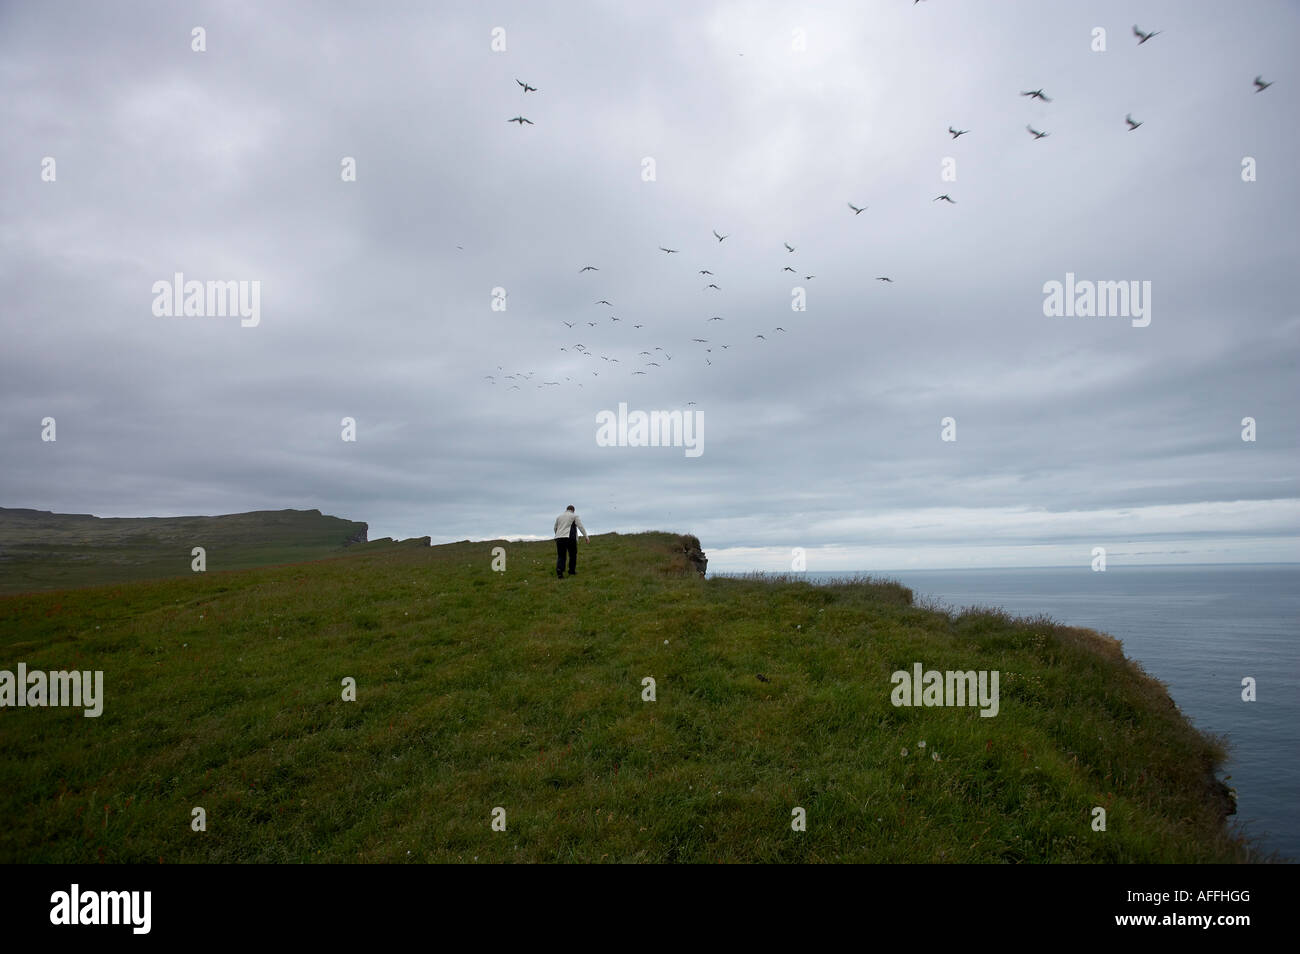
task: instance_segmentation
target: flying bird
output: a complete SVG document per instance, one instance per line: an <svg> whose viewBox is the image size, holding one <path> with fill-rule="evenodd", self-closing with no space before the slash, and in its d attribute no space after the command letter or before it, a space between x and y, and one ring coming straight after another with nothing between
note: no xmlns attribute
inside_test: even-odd
<svg viewBox="0 0 1300 954"><path fill-rule="evenodd" d="M708 270L699 270L699 274L713 276L711 275L715 274Z"/></svg>
<svg viewBox="0 0 1300 954"><path fill-rule="evenodd" d="M1137 25L1133 25L1133 31L1134 35L1139 38L1138 45L1141 45L1162 31L1156 31L1148 33L1141 31Z"/></svg>
<svg viewBox="0 0 1300 954"><path fill-rule="evenodd" d="M720 290L720 287L713 283L711 283L705 288L712 288L716 290Z"/></svg>
<svg viewBox="0 0 1300 954"><path fill-rule="evenodd" d="M659 247L660 250L670 254L678 252L680 250L666 248L664 247Z"/></svg>
<svg viewBox="0 0 1300 954"><path fill-rule="evenodd" d="M564 323L567 327L572 328L574 323L565 321L561 323Z"/></svg>
<svg viewBox="0 0 1300 954"><path fill-rule="evenodd" d="M795 247L792 246L787 243L783 243L787 250L792 253L795 251Z"/></svg>
<svg viewBox="0 0 1300 954"><path fill-rule="evenodd" d="M892 283L893 279L889 277L879 276L875 280Z"/></svg>
<svg viewBox="0 0 1300 954"><path fill-rule="evenodd" d="M643 375L647 373L643 371L635 371L634 370L633 375L639 375L637 374Z"/></svg>
<svg viewBox="0 0 1300 954"><path fill-rule="evenodd" d="M638 329L643 328L643 324L634 324L633 328Z"/></svg>
<svg viewBox="0 0 1300 954"><path fill-rule="evenodd" d="M943 200L951 204L955 204L955 200L952 200L949 195L945 193L940 195L936 197L931 201L938 201Z"/></svg>
<svg viewBox="0 0 1300 954"><path fill-rule="evenodd" d="M1049 135L1047 132L1041 132L1036 130L1032 128L1032 126L1027 125L1027 129L1033 136L1037 140Z"/></svg>
<svg viewBox="0 0 1300 954"><path fill-rule="evenodd" d="M662 367L659 363L655 362L648 362L647 365L648 366Z"/></svg>
<svg viewBox="0 0 1300 954"><path fill-rule="evenodd" d="M529 85L523 82L516 79L517 84L520 85L525 93L531 91L537 91L537 88Z"/></svg>
<svg viewBox="0 0 1300 954"><path fill-rule="evenodd" d="M534 124L532 121L525 118L521 116L518 116L508 120L510 122L515 122L521 125L521 126L526 123L531 125Z"/></svg>
<svg viewBox="0 0 1300 954"><path fill-rule="evenodd" d="M760 334L755 334L755 338L759 339L766 340L764 335Z"/></svg>
<svg viewBox="0 0 1300 954"><path fill-rule="evenodd" d="M1129 131L1133 131L1144 123L1132 120L1131 114L1126 116L1126 122L1129 127Z"/></svg>
<svg viewBox="0 0 1300 954"><path fill-rule="evenodd" d="M1273 85L1273 82L1266 82L1262 81L1262 75L1256 77L1254 80L1254 84L1256 88L1256 92L1262 91L1272 85Z"/></svg>
<svg viewBox="0 0 1300 954"><path fill-rule="evenodd" d="M610 306L612 307L612 303L606 300L600 300L595 302L595 304Z"/></svg>
<svg viewBox="0 0 1300 954"><path fill-rule="evenodd" d="M783 268L783 271L792 272L796 272L794 271L796 270L791 267L787 266Z"/></svg>
<svg viewBox="0 0 1300 954"><path fill-rule="evenodd" d="M593 321L589 322L588 323L589 327L596 327L597 323Z"/></svg>
<svg viewBox="0 0 1300 954"><path fill-rule="evenodd" d="M969 133L969 130L958 130L951 126L947 128L948 130L954 140L965 134Z"/></svg>
<svg viewBox="0 0 1300 954"><path fill-rule="evenodd" d="M696 338L691 340L693 340L693 342L700 343L707 343L709 339L700 339Z"/></svg>
<svg viewBox="0 0 1300 954"><path fill-rule="evenodd" d="M713 235L717 238L720 243L726 238L730 235L721 235L714 230L713 231Z"/></svg>
<svg viewBox="0 0 1300 954"><path fill-rule="evenodd" d="M855 213L855 215L860 214L865 211L866 207L859 207L855 206L851 203L846 203L850 209L852 209Z"/></svg>
<svg viewBox="0 0 1300 954"><path fill-rule="evenodd" d="M806 275L803 280L811 280L815 278L817 276L813 275Z"/></svg>
<svg viewBox="0 0 1300 954"><path fill-rule="evenodd" d="M774 329L776 330L774 331L784 332L787 330L782 327L778 327Z"/></svg>
<svg viewBox="0 0 1300 954"><path fill-rule="evenodd" d="M593 271L600 270L596 267L590 266L586 266L580 269L580 273L588 271Z"/></svg>
<svg viewBox="0 0 1300 954"><path fill-rule="evenodd" d="M1052 100L1044 95L1041 89L1031 90L1033 91L1022 91L1020 95L1029 97L1039 99L1045 102L1051 102Z"/></svg>
<svg viewBox="0 0 1300 954"><path fill-rule="evenodd" d="M726 320L719 316L714 316L706 320L711 321L713 321Z"/></svg>

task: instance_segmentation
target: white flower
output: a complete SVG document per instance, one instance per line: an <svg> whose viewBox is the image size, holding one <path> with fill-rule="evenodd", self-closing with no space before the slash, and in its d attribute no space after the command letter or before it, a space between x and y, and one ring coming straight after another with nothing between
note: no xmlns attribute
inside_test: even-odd
<svg viewBox="0 0 1300 954"><path fill-rule="evenodd" d="M940 754L936 751L932 751L932 760L936 762L940 761Z"/></svg>
<svg viewBox="0 0 1300 954"><path fill-rule="evenodd" d="M906 757L907 757L909 753L907 748L902 748L901 751L901 756Z"/></svg>
<svg viewBox="0 0 1300 954"><path fill-rule="evenodd" d="M926 742L922 740L918 742L918 748L923 749L926 747Z"/></svg>

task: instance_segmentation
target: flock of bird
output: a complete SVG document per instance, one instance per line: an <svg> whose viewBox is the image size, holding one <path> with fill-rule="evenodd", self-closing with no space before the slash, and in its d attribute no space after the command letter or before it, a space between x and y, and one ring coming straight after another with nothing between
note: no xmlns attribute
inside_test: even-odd
<svg viewBox="0 0 1300 954"><path fill-rule="evenodd" d="M589 370L590 376L598 378L602 369L608 375L624 363L619 357L603 353L604 349L594 351L581 341L560 346L559 351L594 361L599 360L607 364L599 370ZM654 373L649 369L664 369L664 363L673 361L673 356L661 344L649 349L641 349L634 357L642 360L640 366L632 371L630 362L626 368L633 377ZM684 346L703 359L705 366L712 366L714 357L721 357L713 350L729 351L733 345L714 338L692 337ZM501 373L500 382L511 382L507 389L520 391L525 384L531 384L536 371L518 371L510 374ZM1045 103L1053 102L1042 88L1020 91L1020 96ZM1163 31L1144 32L1135 24L1132 31L1140 47ZM1027 124L1026 129L1036 142L1051 134ZM972 131L951 126L946 130L954 141ZM759 331L748 338L750 329L742 333L749 342L767 342L767 336ZM1261 92L1273 84L1264 81L1261 74L1254 79L1255 92ZM1124 118L1129 132L1134 131L1143 125L1129 114ZM632 347L644 342L636 341L635 333L647 327L642 323L635 323L631 325ZM584 264L578 270L578 274L597 273L601 270L598 265ZM855 217L868 210L868 206L846 202ZM525 94L538 91L536 87L516 78L516 82ZM947 192L933 197L932 202L957 203ZM535 125L532 120L520 115L507 121L520 125ZM562 386L562 381L546 381L533 385L539 389ZM726 321L725 317L713 313L702 320L706 324ZM714 229L711 234L719 246L732 234L723 234ZM615 307L608 298L595 299L593 305L611 309ZM702 287L703 291L722 292L721 287L713 280ZM679 249L660 245L657 249L669 256L681 253ZM712 278L716 275L710 268L698 268L698 276ZM794 274L797 279L801 272L788 264L781 267L781 272ZM598 329L603 323L599 320L584 320L588 329ZM564 382L583 387L581 379L575 382L573 375L562 375ZM606 317L610 327L624 320L612 313ZM892 276L874 276L877 282L893 284ZM796 247L784 241L786 255L796 254ZM498 376L489 374L483 377L493 385L498 384ZM573 329L578 321L561 321L567 329ZM807 282L817 278L815 274L803 274L802 279ZM784 327L778 326L770 330L774 333L788 333ZM584 336L593 337L588 331Z"/></svg>

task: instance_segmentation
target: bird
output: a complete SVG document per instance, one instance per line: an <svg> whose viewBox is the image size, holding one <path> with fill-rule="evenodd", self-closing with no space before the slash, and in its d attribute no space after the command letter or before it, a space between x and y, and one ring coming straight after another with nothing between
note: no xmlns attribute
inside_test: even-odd
<svg viewBox="0 0 1300 954"><path fill-rule="evenodd" d="M679 250L666 248L661 246L659 249L664 252L670 254L678 252Z"/></svg>
<svg viewBox="0 0 1300 954"><path fill-rule="evenodd" d="M787 266L783 268L783 271L792 272L796 272L794 271L796 270L791 267Z"/></svg>
<svg viewBox="0 0 1300 954"><path fill-rule="evenodd" d="M696 405L696 401L690 401L692 402L687 402L687 406L692 406Z"/></svg>
<svg viewBox="0 0 1300 954"><path fill-rule="evenodd" d="M806 275L805 277L804 275L804 280L811 280L815 278L817 276L813 275Z"/></svg>
<svg viewBox="0 0 1300 954"><path fill-rule="evenodd" d="M717 238L720 243L726 238L730 235L721 235L714 230L713 231L713 235Z"/></svg>
<svg viewBox="0 0 1300 954"><path fill-rule="evenodd" d="M1156 31L1148 33L1141 31L1137 25L1133 25L1133 31L1134 35L1139 38L1138 45L1141 45L1162 31Z"/></svg>
<svg viewBox="0 0 1300 954"><path fill-rule="evenodd" d="M708 270L699 270L699 274L713 276L711 275L715 274Z"/></svg>
<svg viewBox="0 0 1300 954"><path fill-rule="evenodd" d="M726 320L719 316L713 316L706 320L711 321L715 321Z"/></svg>
<svg viewBox="0 0 1300 954"><path fill-rule="evenodd" d="M859 207L855 206L851 203L846 203L850 209L854 211L855 215L860 214L865 211L866 207Z"/></svg>
<svg viewBox="0 0 1300 954"><path fill-rule="evenodd" d="M764 335L760 334L755 334L755 338L759 339L766 340Z"/></svg>
<svg viewBox="0 0 1300 954"><path fill-rule="evenodd" d="M716 290L720 290L719 286L713 283L711 283L705 288L712 288Z"/></svg>
<svg viewBox="0 0 1300 954"><path fill-rule="evenodd" d="M1047 132L1041 132L1036 130L1032 128L1032 126L1027 125L1027 129L1033 136L1037 140L1049 135Z"/></svg>
<svg viewBox="0 0 1300 954"><path fill-rule="evenodd" d="M597 323L593 321L589 322L588 323L589 327L596 327Z"/></svg>
<svg viewBox="0 0 1300 954"><path fill-rule="evenodd" d="M567 327L572 328L574 323L565 321L561 322L564 323Z"/></svg>
<svg viewBox="0 0 1300 954"><path fill-rule="evenodd" d="M948 130L954 140L958 138L962 135L967 134L970 130L958 130L950 126Z"/></svg>
<svg viewBox="0 0 1300 954"><path fill-rule="evenodd" d="M951 204L955 204L955 200L952 200L949 195L945 193L940 195L936 197L931 201L938 201L942 200L946 201Z"/></svg>
<svg viewBox="0 0 1300 954"><path fill-rule="evenodd" d="M695 338L691 341L698 343L707 343L709 339L703 339Z"/></svg>
<svg viewBox="0 0 1300 954"><path fill-rule="evenodd" d="M779 327L779 326L774 329L775 331L784 332L787 330L782 327Z"/></svg>
<svg viewBox="0 0 1300 954"><path fill-rule="evenodd" d="M706 365L711 366L711 360L707 358L706 359Z"/></svg>
<svg viewBox="0 0 1300 954"><path fill-rule="evenodd" d="M1033 91L1022 91L1020 95L1029 97L1039 99L1045 102L1051 102L1052 100L1044 95L1041 89L1031 90Z"/></svg>
<svg viewBox="0 0 1300 954"><path fill-rule="evenodd" d="M614 322L615 322L622 320L614 316L610 316L610 320Z"/></svg>
<svg viewBox="0 0 1300 954"><path fill-rule="evenodd" d="M643 371L635 371L631 373L634 375L639 375L637 374L643 375L647 373Z"/></svg>
<svg viewBox="0 0 1300 954"><path fill-rule="evenodd" d="M1272 82L1266 82L1262 81L1262 75L1257 77L1253 80L1256 87L1256 92L1260 92L1272 85Z"/></svg>
<svg viewBox="0 0 1300 954"><path fill-rule="evenodd" d="M795 251L795 247L794 247L787 243L783 243L787 250L792 253Z"/></svg>
<svg viewBox="0 0 1300 954"><path fill-rule="evenodd" d="M1129 131L1133 131L1144 123L1132 120L1131 114L1126 116L1126 122L1129 127Z"/></svg>
<svg viewBox="0 0 1300 954"><path fill-rule="evenodd" d="M532 121L525 118L521 116L518 116L506 121L515 122L521 125L521 126L526 123L531 125L534 124Z"/></svg>
<svg viewBox="0 0 1300 954"><path fill-rule="evenodd" d="M652 352L646 351L641 351L638 355L652 356Z"/></svg>
<svg viewBox="0 0 1300 954"><path fill-rule="evenodd" d="M593 271L600 270L596 267L592 266L586 266L580 269L580 273L588 271Z"/></svg>
<svg viewBox="0 0 1300 954"><path fill-rule="evenodd" d="M595 302L595 304L610 306L612 307L612 303L606 300L600 300Z"/></svg>
<svg viewBox="0 0 1300 954"><path fill-rule="evenodd" d="M893 279L889 277L881 276L876 278L877 281L888 282L892 283Z"/></svg>
<svg viewBox="0 0 1300 954"><path fill-rule="evenodd" d="M643 328L643 324L634 324L633 328L638 329Z"/></svg>
<svg viewBox="0 0 1300 954"><path fill-rule="evenodd" d="M659 363L655 362L648 362L647 365L648 366L662 367Z"/></svg>
<svg viewBox="0 0 1300 954"><path fill-rule="evenodd" d="M727 344L722 344L721 346L724 350L729 348L729 345Z"/></svg>
<svg viewBox="0 0 1300 954"><path fill-rule="evenodd" d="M516 78L516 83L522 87L525 93L531 91L537 91L537 88L529 85L521 81Z"/></svg>

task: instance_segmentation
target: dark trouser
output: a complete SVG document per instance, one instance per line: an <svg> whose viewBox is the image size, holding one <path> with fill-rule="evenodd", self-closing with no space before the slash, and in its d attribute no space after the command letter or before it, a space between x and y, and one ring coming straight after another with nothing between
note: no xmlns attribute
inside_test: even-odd
<svg viewBox="0 0 1300 954"><path fill-rule="evenodd" d="M567 554L568 572L576 575L577 551L577 539L575 535L565 538L557 538L555 541L557 549L557 576L563 577Z"/></svg>

